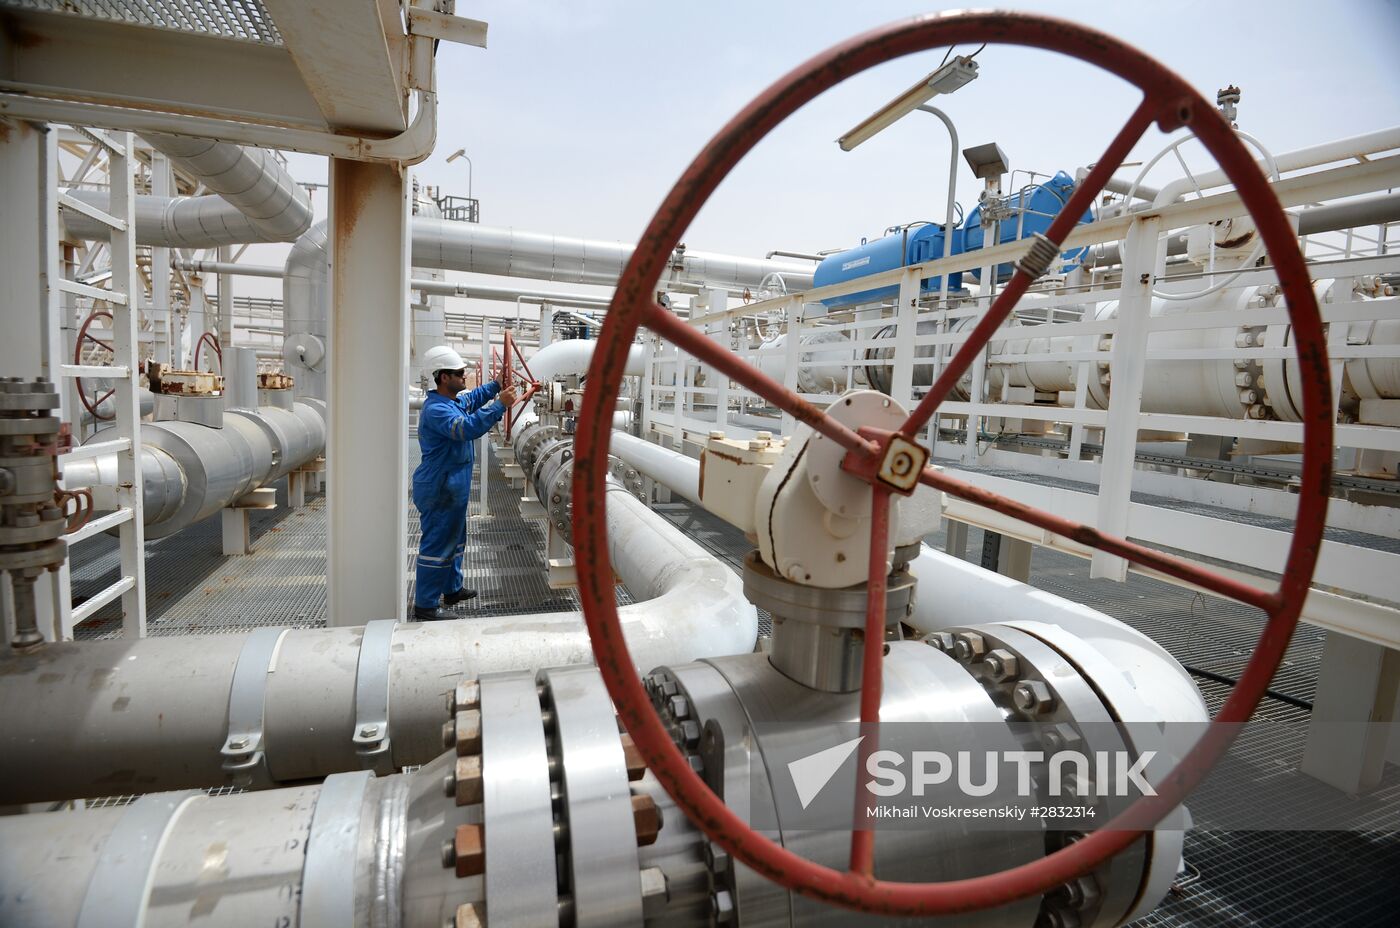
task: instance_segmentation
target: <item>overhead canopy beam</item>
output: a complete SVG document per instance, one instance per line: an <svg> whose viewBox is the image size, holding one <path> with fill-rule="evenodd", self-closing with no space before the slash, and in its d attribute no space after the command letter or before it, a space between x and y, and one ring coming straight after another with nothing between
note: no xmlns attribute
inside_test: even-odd
<svg viewBox="0 0 1400 928"><path fill-rule="evenodd" d="M298 70L298 63L286 47L207 33L172 30L81 15L10 8L0 12L0 89L80 101L271 122L320 131L331 126Z"/></svg>
<svg viewBox="0 0 1400 928"><path fill-rule="evenodd" d="M407 72L402 61L407 49L398 1L391 0L264 0L309 93L313 96L326 121L337 128L365 132L400 133L407 127L407 95L399 77Z"/></svg>

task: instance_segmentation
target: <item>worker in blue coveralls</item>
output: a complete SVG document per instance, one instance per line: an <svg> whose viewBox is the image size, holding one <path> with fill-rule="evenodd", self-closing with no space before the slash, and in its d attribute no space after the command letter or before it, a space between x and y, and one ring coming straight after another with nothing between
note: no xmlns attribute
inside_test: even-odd
<svg viewBox="0 0 1400 928"><path fill-rule="evenodd" d="M422 459L413 476L413 501L420 514L421 537L416 567L414 619L421 622L456 618L455 614L439 605L453 606L478 595L463 585L463 560L475 441L491 430L517 398L515 392L492 381L470 391L465 391L466 363L451 347L439 346L426 351L423 367L432 377L436 389L426 395L419 417L418 435Z"/></svg>

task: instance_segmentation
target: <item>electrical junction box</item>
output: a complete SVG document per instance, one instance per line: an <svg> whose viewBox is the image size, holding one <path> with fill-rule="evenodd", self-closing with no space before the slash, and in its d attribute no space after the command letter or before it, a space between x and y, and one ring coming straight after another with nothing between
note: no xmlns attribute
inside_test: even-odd
<svg viewBox="0 0 1400 928"><path fill-rule="evenodd" d="M711 432L700 457L700 493L702 502L707 509L751 536L756 530L756 497L760 485L785 448L788 439L782 438L774 439L769 432L760 432L752 439L729 439L721 432Z"/></svg>

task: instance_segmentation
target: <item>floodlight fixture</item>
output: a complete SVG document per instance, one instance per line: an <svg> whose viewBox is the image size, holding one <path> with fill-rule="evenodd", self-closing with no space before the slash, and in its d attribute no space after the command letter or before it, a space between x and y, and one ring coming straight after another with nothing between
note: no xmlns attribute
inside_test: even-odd
<svg viewBox="0 0 1400 928"><path fill-rule="evenodd" d="M978 74L978 66L971 56L959 56L935 70L891 102L837 140L842 151L852 150L937 95L952 93L976 78Z"/></svg>
<svg viewBox="0 0 1400 928"><path fill-rule="evenodd" d="M963 151L963 155L974 175L980 179L997 178L1009 172L1009 163L1005 154L996 143L992 142L967 148Z"/></svg>

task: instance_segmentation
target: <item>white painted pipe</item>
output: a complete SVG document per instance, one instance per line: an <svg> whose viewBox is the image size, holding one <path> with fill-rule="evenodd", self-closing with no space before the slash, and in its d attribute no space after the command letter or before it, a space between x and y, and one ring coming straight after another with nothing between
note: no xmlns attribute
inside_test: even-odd
<svg viewBox="0 0 1400 928"><path fill-rule="evenodd" d="M1391 127L1360 135L1336 140L1281 154L1274 158L1277 169L1282 172L1302 169L1400 148L1400 127ZM1151 207L1157 208L1174 202L1198 187L1203 190L1229 183L1229 178L1222 169L1190 177L1179 178L1162 187Z"/></svg>
<svg viewBox="0 0 1400 928"><path fill-rule="evenodd" d="M531 373L539 382L544 383L566 375L586 375L598 341L590 339L569 339L553 342L539 350L526 361ZM627 376L642 376L645 372L646 347L635 343L629 350L627 363L623 373Z"/></svg>
<svg viewBox="0 0 1400 928"><path fill-rule="evenodd" d="M615 430L611 433L609 449L610 453L624 461L646 476L662 484L686 499L698 505L703 505L700 496L700 466L699 461L672 450L634 436Z"/></svg>
<svg viewBox="0 0 1400 928"><path fill-rule="evenodd" d="M17 803L216 785L227 781L219 749L228 733L227 713L234 677L248 634L53 643L30 655L0 654L0 750L0 799ZM736 573L615 484L606 495L609 551L616 573L637 602L619 609L623 631L639 670L752 651L757 637L757 616ZM368 655L389 680L389 738L395 766L426 763L440 752L444 701L458 681L494 671L550 667L593 660L588 634L580 612L560 612L395 626L391 645ZM271 782L305 780L360 766L352 736L356 733L356 683L365 631L364 627L287 630L275 654L275 672L257 675L263 689L264 747Z"/></svg>

